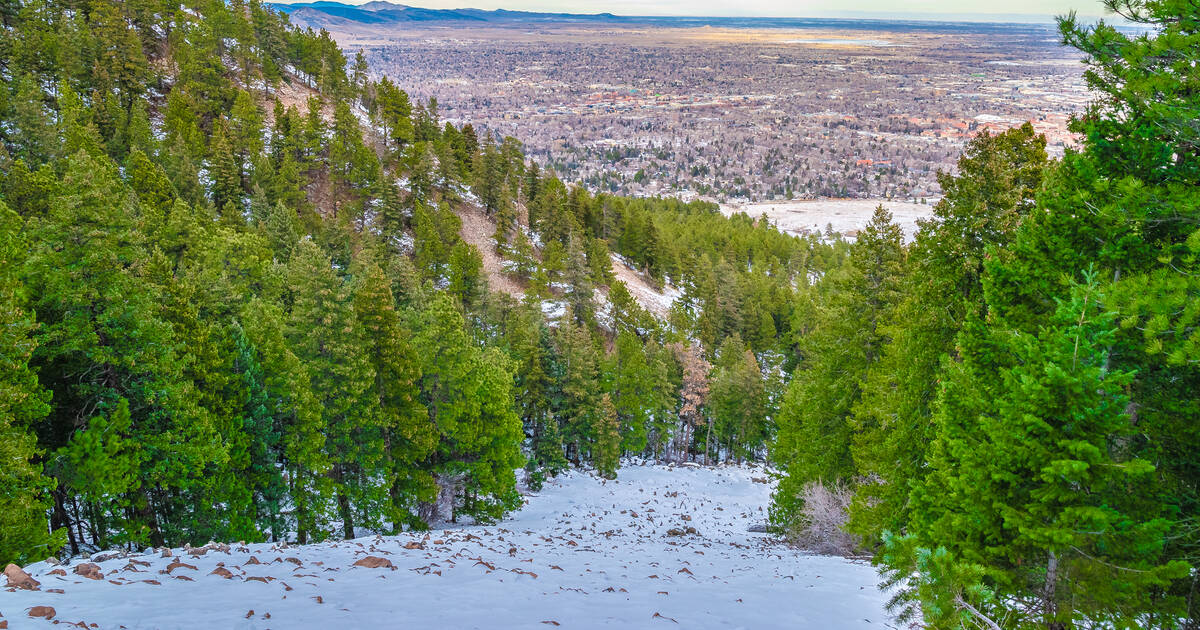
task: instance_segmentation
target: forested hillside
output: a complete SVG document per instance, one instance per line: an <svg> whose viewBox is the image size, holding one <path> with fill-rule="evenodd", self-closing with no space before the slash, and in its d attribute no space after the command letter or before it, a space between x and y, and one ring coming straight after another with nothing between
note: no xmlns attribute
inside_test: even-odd
<svg viewBox="0 0 1200 630"><path fill-rule="evenodd" d="M1048 163L1044 143L1029 126L972 140L955 175L940 177L945 196L909 246L882 212L851 248L848 267L825 276L799 304L805 326L797 328L798 363L781 407L773 457L787 469L773 505L776 523L803 536L824 518L816 509L831 502L847 504L851 544L872 552L898 592L895 609L905 618L939 628L1193 628L1200 620L1197 575L1200 437L1200 158L1196 121L1200 119L1200 14L1193 0L1108 1L1109 8L1147 28L1139 36L1065 19L1059 23L1064 43L1084 53L1095 100L1073 123L1084 147Z"/></svg>
<svg viewBox="0 0 1200 630"><path fill-rule="evenodd" d="M414 103L391 79L371 80L361 57L349 61L327 34L290 28L286 18L256 2L163 3L53 0L3 3L0 45L0 254L2 390L0 397L0 562L38 560L58 551L242 539L308 541L409 527L465 516L487 522L518 506L516 468L532 487L574 463L612 478L623 454L708 462L763 458L771 435L793 323L792 291L846 260L846 243L789 237L750 217L723 218L712 205L595 196L525 162L518 141L440 122L436 102ZM477 209L498 226L493 240L524 300L489 290L479 251L460 238L460 213ZM683 290L668 323L650 316L612 274L614 253L649 280Z"/></svg>
<svg viewBox="0 0 1200 630"><path fill-rule="evenodd" d="M1054 161L1030 125L976 138L940 184L944 197L910 244L882 207L856 240L782 235L763 218L722 216L712 204L594 194L525 159L519 140L441 121L436 102L412 102L397 81L372 78L361 55L349 60L327 34L298 29L258 2L11 1L0 3L0 530L0 565L98 549L241 540L306 542L429 526L444 520L494 521L520 504L517 470L531 489L573 465L613 479L624 455L707 463L768 459L783 471L771 512L775 526L803 542L871 553L895 588L897 613L935 628L1191 628L1200 622L1197 576L1200 427L1200 33L1195 0L1111 0L1110 8L1147 27L1142 35L1062 20L1062 40L1085 55L1095 102L1073 123L1083 148ZM676 298L655 317L613 273L614 260ZM467 213L495 226L486 254L502 268L485 269L482 252L460 236ZM506 291L488 289L503 273Z"/></svg>

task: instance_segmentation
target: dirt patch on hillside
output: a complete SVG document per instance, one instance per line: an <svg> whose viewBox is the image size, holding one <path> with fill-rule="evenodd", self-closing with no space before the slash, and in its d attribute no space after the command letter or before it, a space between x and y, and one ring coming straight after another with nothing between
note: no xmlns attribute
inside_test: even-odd
<svg viewBox="0 0 1200 630"><path fill-rule="evenodd" d="M476 247L479 251L483 260L483 265L491 289L502 291L518 299L524 298L525 289L519 281L505 273L503 269L503 260L497 252L492 238L496 229L495 222L485 215L481 209L464 203L456 209L461 221L460 237L466 242Z"/></svg>

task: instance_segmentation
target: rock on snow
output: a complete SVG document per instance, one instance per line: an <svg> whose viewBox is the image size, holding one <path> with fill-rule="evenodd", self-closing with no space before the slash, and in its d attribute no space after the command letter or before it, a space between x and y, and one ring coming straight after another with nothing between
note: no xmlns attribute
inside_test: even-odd
<svg viewBox="0 0 1200 630"><path fill-rule="evenodd" d="M106 554L92 558L99 569L73 570L88 559L74 560L67 567L41 562L25 568L42 588L0 592L0 617L14 629L50 627L51 621L28 616L35 606L53 606L56 621L108 628L455 628L791 628L838 629L891 627L883 608L887 596L876 588L878 577L869 565L839 558L808 555L748 531L750 525L763 522L771 488L763 471L745 467L694 468L642 465L622 467L619 480L606 482L577 471L552 480L519 511L497 526L474 526L300 546L264 544L220 545L128 556Z"/></svg>

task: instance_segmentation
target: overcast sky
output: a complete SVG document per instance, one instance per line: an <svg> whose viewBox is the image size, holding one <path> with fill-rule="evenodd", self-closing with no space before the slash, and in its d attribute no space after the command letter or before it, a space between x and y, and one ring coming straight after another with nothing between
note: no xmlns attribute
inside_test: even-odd
<svg viewBox="0 0 1200 630"><path fill-rule="evenodd" d="M901 2L890 0L579 0L390 0L395 3L434 8L465 8L529 10L580 13L610 12L620 15L676 15L805 17L864 14L895 16L909 14L919 17L924 14L961 15L979 15L1022 14L1026 16L1044 16L1048 19L1075 9L1080 15L1095 16L1104 14L1100 0L908 0ZM341 0L350 3L359 4L367 0Z"/></svg>

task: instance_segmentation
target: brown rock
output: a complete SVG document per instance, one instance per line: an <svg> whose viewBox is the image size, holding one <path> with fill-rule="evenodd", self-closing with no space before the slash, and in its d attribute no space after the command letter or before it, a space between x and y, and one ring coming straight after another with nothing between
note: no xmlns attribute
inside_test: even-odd
<svg viewBox="0 0 1200 630"><path fill-rule="evenodd" d="M176 561L169 564L166 569L166 573L172 573L176 569L181 568L185 568L193 570L197 570L197 567L195 566L178 561Z"/></svg>
<svg viewBox="0 0 1200 630"><path fill-rule="evenodd" d="M6 620L0 620L0 630L8 630L9 626L8 625L8 621Z"/></svg>
<svg viewBox="0 0 1200 630"><path fill-rule="evenodd" d="M65 594L65 591L63 589L55 588L51 588L44 591L47 593Z"/></svg>
<svg viewBox="0 0 1200 630"><path fill-rule="evenodd" d="M28 613L30 617L52 619L56 614L55 608L48 606L35 606L30 609Z"/></svg>
<svg viewBox="0 0 1200 630"><path fill-rule="evenodd" d="M103 579L103 576L98 565L91 563L83 563L74 567L74 573L88 579L97 580Z"/></svg>
<svg viewBox="0 0 1200 630"><path fill-rule="evenodd" d="M289 557L285 558L286 563L287 562L292 563L298 566L302 566L302 563L300 559L295 557Z"/></svg>
<svg viewBox="0 0 1200 630"><path fill-rule="evenodd" d="M404 549L413 550L420 549L424 549L424 545L419 542L413 541L404 545Z"/></svg>
<svg viewBox="0 0 1200 630"><path fill-rule="evenodd" d="M60 568L56 568L48 572L48 575L52 575L65 576L67 575L66 571Z"/></svg>
<svg viewBox="0 0 1200 630"><path fill-rule="evenodd" d="M354 563L354 566L359 566L367 568L387 568L392 570L396 570L396 568L390 560L375 556L367 556Z"/></svg>
<svg viewBox="0 0 1200 630"><path fill-rule="evenodd" d="M229 570L223 567L218 567L212 571L209 575L218 575L226 579L230 579L234 576Z"/></svg>
<svg viewBox="0 0 1200 630"><path fill-rule="evenodd" d="M6 567L3 572L7 580L7 587L13 587L25 590L39 590L40 583L35 580L18 565L9 563Z"/></svg>
<svg viewBox="0 0 1200 630"><path fill-rule="evenodd" d="M245 564L250 565L254 565L261 564L261 562L255 556L251 556L245 563Z"/></svg>

